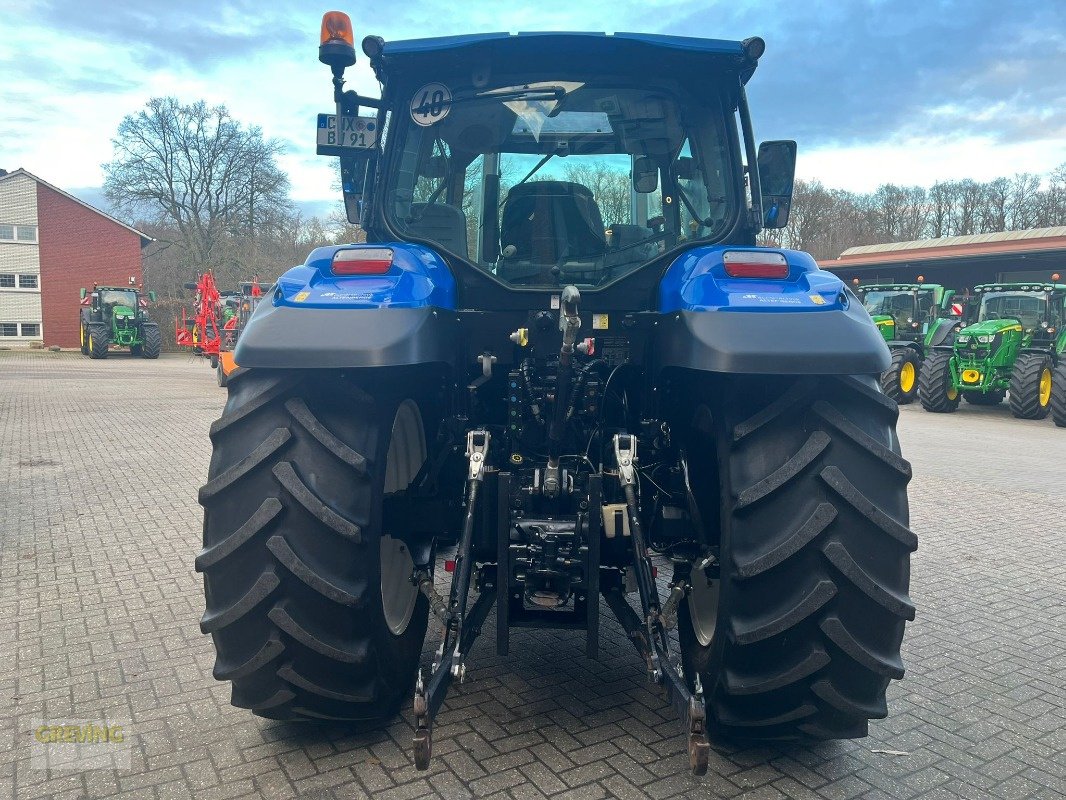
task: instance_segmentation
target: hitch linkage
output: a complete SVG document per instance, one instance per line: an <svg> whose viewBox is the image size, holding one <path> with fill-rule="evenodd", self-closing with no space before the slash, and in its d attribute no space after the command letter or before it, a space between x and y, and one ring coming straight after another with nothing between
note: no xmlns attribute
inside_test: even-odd
<svg viewBox="0 0 1066 800"><path fill-rule="evenodd" d="M646 662L651 681L664 687L667 695L684 723L691 770L694 775L705 775L709 759L709 743L706 736L706 714L700 677L695 675L694 690L690 690L678 661L672 656L668 632L686 588L681 584L674 584L665 607L661 605L640 520L638 503L637 438L631 434L618 433L614 437L614 452L618 469L618 478L625 497L632 535L637 588L644 617L641 622L618 588L606 599L631 640Z"/></svg>
<svg viewBox="0 0 1066 800"><path fill-rule="evenodd" d="M495 592L482 591L468 614L467 605L473 565L472 552L473 531L479 497L479 490L483 482L491 437L487 430L471 430L467 435L468 474L467 478L466 509L461 537L459 542L448 605L442 614L439 600L434 602L434 611L444 620L444 638L427 685L420 670L416 682L413 708L415 720L414 747L415 765L418 770L428 770L432 749L432 723L454 677L462 681L466 673L465 660L495 599ZM423 577L417 577L418 586L433 602L436 593Z"/></svg>
<svg viewBox="0 0 1066 800"><path fill-rule="evenodd" d="M619 482L625 496L634 553L634 566L642 616L625 599L622 587L617 584L602 593L647 666L650 681L662 687L684 725L692 774L701 776L707 772L709 756L703 688L699 676L694 676L693 689L689 688L678 659L672 654L668 631L675 623L677 609L688 591L687 580L676 580L665 604L661 604L640 519L638 503L637 438L629 434L616 434L613 441ZM431 601L434 614L443 621L444 637L426 681L420 669L415 688L413 709L415 719L414 748L415 766L420 770L428 769L432 752L432 723L453 680L465 678L465 659L502 587L484 585L472 607L466 611L473 568L472 549L473 533L489 449L490 435L486 430L474 430L467 433L468 466L465 515L448 602L437 594L427 573L417 573L411 578Z"/></svg>

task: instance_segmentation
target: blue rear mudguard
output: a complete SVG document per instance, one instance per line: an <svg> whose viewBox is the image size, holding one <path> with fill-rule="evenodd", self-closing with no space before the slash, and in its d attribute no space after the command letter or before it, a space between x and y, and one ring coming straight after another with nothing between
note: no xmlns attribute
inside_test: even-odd
<svg viewBox="0 0 1066 800"><path fill-rule="evenodd" d="M790 272L782 279L732 278L726 272L722 255L727 251L758 251L762 248L717 245L693 248L672 262L660 284L659 312L665 316L658 327L656 354L659 367L679 367L725 373L782 374L876 374L891 366L890 351L862 304L837 276L820 269L808 253L790 250L772 250L785 256Z"/></svg>
<svg viewBox="0 0 1066 800"><path fill-rule="evenodd" d="M234 357L240 367L303 368L338 368L451 363L457 358L454 345L458 331L455 279L446 264L433 250L414 244L391 243L383 245L354 245L319 247L309 254L304 264L290 269L279 278L268 301L261 302L239 338ZM332 255L341 248L387 247L393 250L393 263L386 275L337 276L331 272Z"/></svg>
<svg viewBox="0 0 1066 800"><path fill-rule="evenodd" d="M785 256L790 272L783 279L732 278L725 273L723 253L757 248L718 245L696 247L679 256L667 268L660 283L651 353L653 369L682 368L729 373L788 374L870 374L883 372L890 364L889 350L862 305L836 276L821 270L806 252L775 250ZM445 263L434 251L414 243L328 246L312 251L304 264L288 270L277 282L268 301L261 302L238 342L234 358L241 367L305 368L342 368L452 363L459 357L455 278ZM384 276L334 276L329 268L336 249L360 246L393 249L393 265ZM589 292L582 304L596 311L596 293Z"/></svg>

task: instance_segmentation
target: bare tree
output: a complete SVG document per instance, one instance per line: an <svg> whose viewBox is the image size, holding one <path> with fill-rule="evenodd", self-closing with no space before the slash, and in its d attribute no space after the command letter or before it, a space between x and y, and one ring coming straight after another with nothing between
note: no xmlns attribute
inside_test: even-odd
<svg viewBox="0 0 1066 800"><path fill-rule="evenodd" d="M275 160L282 151L280 141L264 139L259 127L243 127L224 106L210 107L202 101L187 105L171 97L150 99L142 111L124 118L113 141L114 158L104 166L106 195L117 210L127 216L146 219L173 232L188 265L197 269L214 267L227 237L255 237L290 211L287 177Z"/></svg>
<svg viewBox="0 0 1066 800"><path fill-rule="evenodd" d="M873 218L874 233L880 241L887 242L915 240L922 237L926 232L928 209L926 191L921 187L904 187L891 184L884 184L876 190L869 199Z"/></svg>
<svg viewBox="0 0 1066 800"><path fill-rule="evenodd" d="M629 223L631 216L630 202L631 186L629 174L612 168L604 164L578 164L566 164L564 171L565 179L585 186L591 191L599 208L605 225Z"/></svg>
<svg viewBox="0 0 1066 800"><path fill-rule="evenodd" d="M1042 199L1040 189L1041 181L1040 176L1030 173L1019 173L1014 176L1010 183L1010 195L1008 203L1008 214L1005 230L1018 230L1037 227Z"/></svg>

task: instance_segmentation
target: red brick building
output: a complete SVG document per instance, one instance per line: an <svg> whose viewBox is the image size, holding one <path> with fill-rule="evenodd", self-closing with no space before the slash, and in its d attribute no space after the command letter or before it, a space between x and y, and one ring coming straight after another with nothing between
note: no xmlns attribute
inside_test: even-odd
<svg viewBox="0 0 1066 800"><path fill-rule="evenodd" d="M122 286L142 282L142 250L153 239L22 169L0 174L0 346L39 343L70 348L79 347L79 316L80 288L96 284Z"/></svg>

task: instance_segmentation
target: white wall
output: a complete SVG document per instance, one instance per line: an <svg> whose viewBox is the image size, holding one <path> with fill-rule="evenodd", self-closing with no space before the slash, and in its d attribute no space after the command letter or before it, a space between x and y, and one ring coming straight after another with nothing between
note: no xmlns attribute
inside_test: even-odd
<svg viewBox="0 0 1066 800"><path fill-rule="evenodd" d="M35 180L23 175L13 175L0 178L0 224L37 225L37 186ZM40 323L42 318L41 309L40 289L34 290L0 288L0 323ZM36 243L12 242L0 242L0 273L19 274L37 274L40 287L40 276L39 248ZM0 346L20 344L39 341L41 337L12 337L0 336Z"/></svg>

